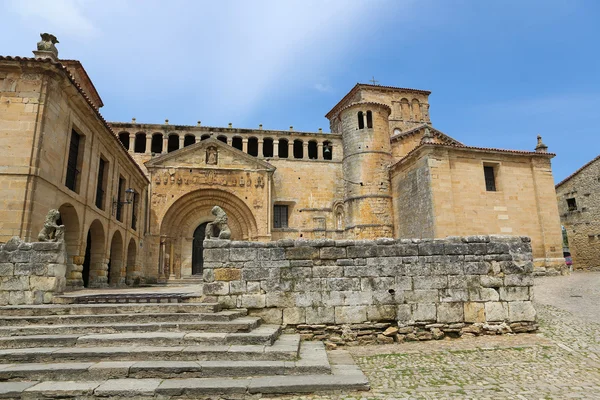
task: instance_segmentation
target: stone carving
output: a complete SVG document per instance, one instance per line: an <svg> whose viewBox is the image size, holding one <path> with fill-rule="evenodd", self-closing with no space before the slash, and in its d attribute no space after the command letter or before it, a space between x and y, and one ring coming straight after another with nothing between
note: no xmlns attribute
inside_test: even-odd
<svg viewBox="0 0 600 400"><path fill-rule="evenodd" d="M214 206L210 212L216 217L214 221L207 224L206 228L205 237L207 239L212 239L216 238L221 239L231 239L231 233L230 229L228 225L228 219L227 215L222 208L218 206Z"/></svg>
<svg viewBox="0 0 600 400"><path fill-rule="evenodd" d="M207 148L206 153L206 164L209 165L217 165L218 161L218 155L217 148L213 146L211 146Z"/></svg>
<svg viewBox="0 0 600 400"><path fill-rule="evenodd" d="M55 36L51 34L47 33L41 33L40 35L42 40L41 41L37 43L37 50L40 51L46 51L54 53L56 56L58 53L58 51L55 45L55 44L59 42Z"/></svg>
<svg viewBox="0 0 600 400"><path fill-rule="evenodd" d="M60 217L60 212L56 209L51 209L48 213L45 220L44 225L38 236L38 241L43 242L51 242L62 241L64 237L64 225L58 225L57 222Z"/></svg>

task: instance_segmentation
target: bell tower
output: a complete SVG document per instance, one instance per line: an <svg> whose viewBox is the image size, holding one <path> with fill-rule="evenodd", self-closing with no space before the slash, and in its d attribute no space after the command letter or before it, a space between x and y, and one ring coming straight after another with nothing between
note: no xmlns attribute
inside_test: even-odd
<svg viewBox="0 0 600 400"><path fill-rule="evenodd" d="M344 204L346 209L346 216L345 227L347 237L357 239L371 239L381 237L393 237L393 224L391 186L388 169L392 159L389 129L389 118L391 111L389 106L377 102L359 101L350 104L340 110L337 116L338 126L342 134L344 155L343 162L343 174L345 190Z"/></svg>

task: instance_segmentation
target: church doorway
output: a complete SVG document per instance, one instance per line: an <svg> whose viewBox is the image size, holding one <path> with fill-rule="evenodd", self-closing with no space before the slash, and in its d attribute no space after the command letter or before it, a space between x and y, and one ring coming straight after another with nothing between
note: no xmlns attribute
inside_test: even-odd
<svg viewBox="0 0 600 400"><path fill-rule="evenodd" d="M201 224L195 229L193 237L192 265L192 274L195 275L202 274L203 260L203 242L205 238L205 233L208 222L206 222Z"/></svg>

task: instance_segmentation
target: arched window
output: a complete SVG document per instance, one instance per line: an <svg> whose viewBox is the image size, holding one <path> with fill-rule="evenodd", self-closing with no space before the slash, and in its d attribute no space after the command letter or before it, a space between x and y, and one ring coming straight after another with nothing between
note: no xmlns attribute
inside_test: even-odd
<svg viewBox="0 0 600 400"><path fill-rule="evenodd" d="M163 134L161 133L156 133L152 135L151 146L151 152L154 153L160 153L162 152L163 142Z"/></svg>
<svg viewBox="0 0 600 400"><path fill-rule="evenodd" d="M179 149L179 136L176 134L170 134L168 138L167 152L171 152Z"/></svg>
<svg viewBox="0 0 600 400"><path fill-rule="evenodd" d="M293 157L297 159L302 159L304 155L303 152L303 144L302 140L296 139L293 143Z"/></svg>
<svg viewBox="0 0 600 400"><path fill-rule="evenodd" d="M278 150L279 158L287 158L289 157L288 150L288 140L286 139L280 139L279 142L278 146Z"/></svg>
<svg viewBox="0 0 600 400"><path fill-rule="evenodd" d="M363 112L361 111L359 111L357 116L358 120L358 128L360 129L364 129L364 121Z"/></svg>
<svg viewBox="0 0 600 400"><path fill-rule="evenodd" d="M263 141L263 157L273 157L273 152L274 148L273 147L273 139L269 138L265 138Z"/></svg>
<svg viewBox="0 0 600 400"><path fill-rule="evenodd" d="M308 158L311 159L317 159L318 157L317 142L315 141L309 141L308 146Z"/></svg>
<svg viewBox="0 0 600 400"><path fill-rule="evenodd" d="M232 140L232 147L233 147L241 151L243 149L243 145L242 138L240 137L234 137Z"/></svg>
<svg viewBox="0 0 600 400"><path fill-rule="evenodd" d="M370 110L366 112L367 120L367 128L373 128L372 112Z"/></svg>
<svg viewBox="0 0 600 400"><path fill-rule="evenodd" d="M119 133L119 139L121 143L125 148L125 149L129 149L129 141L130 143L129 137L129 133L127 132L123 132Z"/></svg>
<svg viewBox="0 0 600 400"><path fill-rule="evenodd" d="M134 152L137 153L145 153L146 151L146 134L142 132L136 134L135 138L134 147Z"/></svg>
<svg viewBox="0 0 600 400"><path fill-rule="evenodd" d="M201 136L201 141L203 141L210 138L210 135L209 134L205 134Z"/></svg>
<svg viewBox="0 0 600 400"><path fill-rule="evenodd" d="M227 137L222 135L221 135L217 137L217 141L218 140L224 143L227 143Z"/></svg>
<svg viewBox="0 0 600 400"><path fill-rule="evenodd" d="M323 159L328 160L332 160L332 153L333 149L332 144L330 141L325 141L323 144Z"/></svg>
<svg viewBox="0 0 600 400"><path fill-rule="evenodd" d="M250 137L248 140L248 154L254 156L258 156L258 139L255 137Z"/></svg>
<svg viewBox="0 0 600 400"><path fill-rule="evenodd" d="M335 222L336 230L344 230L344 213L343 206L339 205L335 207Z"/></svg>
<svg viewBox="0 0 600 400"><path fill-rule="evenodd" d="M193 135L185 135L184 140L184 147L186 147L195 143L195 136Z"/></svg>

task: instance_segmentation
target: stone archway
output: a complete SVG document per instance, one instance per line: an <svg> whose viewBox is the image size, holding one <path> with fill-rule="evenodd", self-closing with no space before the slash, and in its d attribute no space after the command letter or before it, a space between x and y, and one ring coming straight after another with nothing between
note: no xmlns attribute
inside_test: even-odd
<svg viewBox="0 0 600 400"><path fill-rule="evenodd" d="M168 209L162 220L160 233L161 237L165 238L162 253L168 256L172 273L179 277L192 275L193 244L194 232L201 224L211 221L215 218L211 213L212 208L216 205L220 206L228 215L228 222L232 233L231 240L256 240L258 233L256 221L252 212L245 202L233 194L222 190L212 189L201 189L189 193L180 198Z"/></svg>
<svg viewBox="0 0 600 400"><path fill-rule="evenodd" d="M61 222L65 227L65 231L64 238L66 246L67 256L67 269L66 274L67 286L72 287L79 287L83 286L82 273L83 266L81 265L83 260L80 256L79 258L81 241L80 234L80 221L74 206L68 203L65 203L59 207Z"/></svg>
<svg viewBox="0 0 600 400"><path fill-rule="evenodd" d="M119 286L125 284L125 277L123 265L123 241L121 233L119 231L115 231L112 238L110 248L110 253L108 271L108 284L111 286Z"/></svg>
<svg viewBox="0 0 600 400"><path fill-rule="evenodd" d="M105 232L102 223L98 220L94 220L91 224L87 234L86 246L86 250L82 267L82 279L85 287L101 287L106 285L107 281L106 273L107 269L105 254Z"/></svg>

